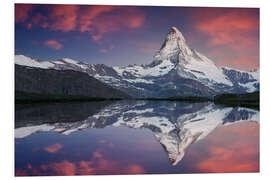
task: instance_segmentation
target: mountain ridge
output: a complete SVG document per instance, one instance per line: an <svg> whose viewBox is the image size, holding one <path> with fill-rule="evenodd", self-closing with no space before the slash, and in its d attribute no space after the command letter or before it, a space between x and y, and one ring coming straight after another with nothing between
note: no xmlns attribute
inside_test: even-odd
<svg viewBox="0 0 270 180"><path fill-rule="evenodd" d="M259 89L259 70L250 72L226 67L217 67L214 62L187 45L184 37L180 31L175 27L171 27L166 37L164 42L158 52L154 55L153 60L150 64L142 65L131 65L122 67L114 66L107 66L103 64L89 64L84 62L80 62L67 58L60 59L53 61L37 61L22 55L15 55L15 63L21 65L49 69L56 69L60 70L69 69L84 72L93 77L101 81L125 92L131 96L136 97L153 98L177 96L193 96L212 97L218 94L227 93L242 93L258 91Z"/></svg>

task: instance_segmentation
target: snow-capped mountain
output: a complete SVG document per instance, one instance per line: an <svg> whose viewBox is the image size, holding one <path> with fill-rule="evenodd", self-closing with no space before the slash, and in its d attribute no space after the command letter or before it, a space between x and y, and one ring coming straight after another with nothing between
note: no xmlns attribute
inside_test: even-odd
<svg viewBox="0 0 270 180"><path fill-rule="evenodd" d="M15 138L24 138L34 133L50 131L57 132L64 135L68 135L79 130L90 128L105 128L110 126L117 127L122 126L137 129L147 129L151 131L157 140L168 154L170 162L174 165L180 162L184 156L186 148L191 144L203 139L217 127L220 126L227 125L241 121L259 121L259 113L258 111L246 108L234 107L236 108L218 106L213 103L196 103L172 102L142 101L123 101L105 106L99 112L93 113L85 104L85 109L80 106L77 107L80 113L77 113L76 109L72 111L67 110L68 116L64 113L62 117L73 117L71 122L60 121L56 122L48 122L49 117L43 114L51 114L41 109L36 108L34 111L26 108L20 111L15 122L25 122L15 129ZM51 105L46 109L50 112L53 109L57 108L57 105ZM29 116L43 112L41 116L34 116L33 122ZM86 116L88 111L90 115L82 119L81 115ZM88 106L93 107L93 103ZM77 117L78 121L74 121Z"/></svg>
<svg viewBox="0 0 270 180"><path fill-rule="evenodd" d="M159 51L155 54L151 63L146 65L131 65L123 67L112 67L101 64L91 64L75 61L71 59L65 58L54 61L42 61L36 60L20 55L15 55L15 64L41 68L50 68L62 70L69 69L85 72L94 77L129 94L129 95L137 97L164 97L187 96L202 96L211 97L217 94L224 93L241 93L259 91L259 70L248 72L225 67L217 67L213 61L188 46L184 37L180 31L176 28L172 27L167 36Z"/></svg>
<svg viewBox="0 0 270 180"><path fill-rule="evenodd" d="M260 86L259 77L259 70L253 70L248 72L234 69L226 67L222 67L223 72L231 81L234 85L235 89L239 89L240 91L244 88L246 92L253 92L258 91Z"/></svg>

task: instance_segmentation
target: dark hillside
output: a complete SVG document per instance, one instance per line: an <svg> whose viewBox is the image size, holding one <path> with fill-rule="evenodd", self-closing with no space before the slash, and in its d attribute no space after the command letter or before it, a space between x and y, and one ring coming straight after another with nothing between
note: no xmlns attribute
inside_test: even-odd
<svg viewBox="0 0 270 180"><path fill-rule="evenodd" d="M44 69L34 68L23 66L15 65L15 101L28 101L35 100L33 101L44 100L59 100L57 101L66 100L87 100L118 99L129 98L129 96L123 92L101 82L85 73L71 70L62 70Z"/></svg>

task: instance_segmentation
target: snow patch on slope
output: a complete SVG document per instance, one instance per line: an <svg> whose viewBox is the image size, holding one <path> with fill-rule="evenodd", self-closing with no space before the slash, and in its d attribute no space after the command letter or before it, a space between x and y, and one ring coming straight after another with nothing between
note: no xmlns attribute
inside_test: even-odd
<svg viewBox="0 0 270 180"><path fill-rule="evenodd" d="M21 65L24 66L33 67L45 69L51 68L55 65L53 63L46 61L38 61L30 58L23 55L15 55L15 64Z"/></svg>
<svg viewBox="0 0 270 180"><path fill-rule="evenodd" d="M249 82L245 84L239 83L239 85L247 89L246 91L250 93L253 92L254 92L258 89L254 86L259 82L256 81L254 82Z"/></svg>
<svg viewBox="0 0 270 180"><path fill-rule="evenodd" d="M174 68L176 66L169 60L165 60L160 63L160 64L153 67L145 67L136 65L136 66L118 67L113 67L114 70L121 76L123 76L125 72L127 72L133 75L138 78L151 77L162 76L166 74Z"/></svg>
<svg viewBox="0 0 270 180"><path fill-rule="evenodd" d="M15 129L15 138L24 138L32 134L39 132L44 132L49 131L55 128L53 127L55 126L51 126L47 124L42 124L44 125L33 126L23 127Z"/></svg>

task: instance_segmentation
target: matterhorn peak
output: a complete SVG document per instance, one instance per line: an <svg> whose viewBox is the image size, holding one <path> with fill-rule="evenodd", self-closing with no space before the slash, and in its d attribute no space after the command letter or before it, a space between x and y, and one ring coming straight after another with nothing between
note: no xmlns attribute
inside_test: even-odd
<svg viewBox="0 0 270 180"><path fill-rule="evenodd" d="M190 49L186 43L185 39L182 33L175 27L171 27L169 30L169 32L163 44L160 49L155 56L154 59L157 60L167 59L172 61L173 62L178 62L179 58L179 55L183 57L190 56L193 54L191 49Z"/></svg>
<svg viewBox="0 0 270 180"><path fill-rule="evenodd" d="M185 43L185 39L181 32L175 27L171 27L169 31L169 33L167 37L167 39L171 39L180 41L184 41Z"/></svg>

